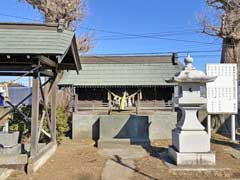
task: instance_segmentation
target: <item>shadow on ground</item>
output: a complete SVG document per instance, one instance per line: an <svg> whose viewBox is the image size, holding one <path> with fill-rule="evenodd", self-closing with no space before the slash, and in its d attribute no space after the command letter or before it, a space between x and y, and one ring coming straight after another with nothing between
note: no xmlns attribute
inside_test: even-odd
<svg viewBox="0 0 240 180"><path fill-rule="evenodd" d="M149 155L160 160L161 161L169 163L173 163L171 159L167 156L168 148L164 147L160 147L149 145L151 146L142 146L147 152ZM111 160L125 167L130 169L136 173L137 173L152 180L161 180L157 178L144 172L143 172L136 167L137 168L134 168L129 165L125 163L119 155L114 155L114 156Z"/></svg>
<svg viewBox="0 0 240 180"><path fill-rule="evenodd" d="M216 138L212 138L211 141L211 143L216 143L214 144L222 145L234 148L235 149L240 151L240 145L238 141L238 143L232 142L228 140Z"/></svg>
<svg viewBox="0 0 240 180"><path fill-rule="evenodd" d="M114 158L110 159L113 161L125 167L130 169L139 174L141 174L141 175L146 177L152 180L161 180L159 179L158 179L152 176L140 171L138 168L134 168L130 166L122 161L121 157L120 157L117 155L115 155Z"/></svg>

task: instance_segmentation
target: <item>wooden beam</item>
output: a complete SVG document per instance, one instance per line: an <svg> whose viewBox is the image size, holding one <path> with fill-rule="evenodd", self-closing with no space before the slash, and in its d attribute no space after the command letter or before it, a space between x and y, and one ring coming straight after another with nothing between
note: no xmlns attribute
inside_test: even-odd
<svg viewBox="0 0 240 180"><path fill-rule="evenodd" d="M33 69L29 64L27 65L22 66L24 65L17 65L11 66L13 65L7 65L6 67L6 63L2 64L0 62L0 71L7 72L12 71L16 71L23 72L24 69L25 73L27 71L31 71L29 70ZM7 64L9 64L8 62Z"/></svg>
<svg viewBox="0 0 240 180"><path fill-rule="evenodd" d="M0 125L2 125L6 122L2 120L3 118L12 112L16 109L19 107L17 106L19 106L25 101L32 96L32 92L24 98L16 105L12 108L5 112L6 113L1 114L0 119ZM49 81L49 79L47 82L43 82L45 83L41 86L44 87Z"/></svg>
<svg viewBox="0 0 240 180"><path fill-rule="evenodd" d="M63 75L63 73L61 72L59 73L57 73L57 75L51 84L49 88L48 95L46 98L47 99L49 99L50 95L51 96L53 88L51 87L57 86L57 85L62 77Z"/></svg>
<svg viewBox="0 0 240 180"><path fill-rule="evenodd" d="M44 64L51 67L57 67L58 64L54 61L45 56L38 56L39 60L40 60L41 64Z"/></svg>
<svg viewBox="0 0 240 180"><path fill-rule="evenodd" d="M22 72L18 71L20 72L12 71L13 72L9 71L4 71L6 72L0 71L0 76L28 76L28 77L33 75L33 73L29 73L28 75L25 75L26 72ZM50 77L54 76L52 72L46 71L40 71L41 76Z"/></svg>
<svg viewBox="0 0 240 180"><path fill-rule="evenodd" d="M53 83L52 89L51 104L51 127L52 137L52 141L56 143L56 134L57 136L56 127L56 116L57 100L57 84L55 83ZM57 76L56 77L57 79Z"/></svg>
<svg viewBox="0 0 240 180"><path fill-rule="evenodd" d="M31 129L31 149L30 156L35 156L37 154L38 148L38 126L39 108L39 91L40 87L39 78L39 71L38 69L33 72L32 95L32 112Z"/></svg>
<svg viewBox="0 0 240 180"><path fill-rule="evenodd" d="M46 112L46 116L48 125L50 132L51 136L52 135L51 124L51 122L48 111L48 104L45 97L44 91L42 87L40 87L40 91L43 102L43 105ZM41 79L39 76L39 81L41 85Z"/></svg>
<svg viewBox="0 0 240 180"><path fill-rule="evenodd" d="M54 73L50 71L46 70L44 71L42 71L40 72L41 76L53 77L54 75Z"/></svg>
<svg viewBox="0 0 240 180"><path fill-rule="evenodd" d="M41 131L43 127L41 126L43 126L43 122L46 114L46 112L44 109L42 115L39 125L38 135L38 139L37 137L38 141L40 139Z"/></svg>
<svg viewBox="0 0 240 180"><path fill-rule="evenodd" d="M65 69L72 70L76 70L76 66L74 64L68 63L61 63L60 65L59 63L58 69L61 70L67 70Z"/></svg>

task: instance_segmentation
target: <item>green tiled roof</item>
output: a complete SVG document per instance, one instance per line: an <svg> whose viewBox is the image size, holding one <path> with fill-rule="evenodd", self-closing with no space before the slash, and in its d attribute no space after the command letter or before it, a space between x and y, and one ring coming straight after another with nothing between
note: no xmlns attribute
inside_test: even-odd
<svg viewBox="0 0 240 180"><path fill-rule="evenodd" d="M91 87L106 86L162 86L173 85L164 81L174 76L174 74L180 71L182 67L182 64L177 65L173 65L172 62L162 61L164 62L146 62L142 63L138 62L134 63L120 63L122 62L114 63L87 63L87 60L84 60L84 64L82 64L82 68L78 76L74 71L65 72L63 77L59 84L60 85L70 85L86 87L93 86Z"/></svg>
<svg viewBox="0 0 240 180"><path fill-rule="evenodd" d="M69 31L58 32L56 28L46 28L40 27L31 29L21 28L21 26L17 28L8 28L5 24L4 28L0 28L0 54L50 54L63 55L68 49L71 44L74 34L73 32Z"/></svg>

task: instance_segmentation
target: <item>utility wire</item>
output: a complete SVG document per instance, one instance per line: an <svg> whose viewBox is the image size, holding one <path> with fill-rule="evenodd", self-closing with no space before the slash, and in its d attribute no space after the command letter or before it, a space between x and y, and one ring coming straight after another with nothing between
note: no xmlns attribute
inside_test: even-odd
<svg viewBox="0 0 240 180"><path fill-rule="evenodd" d="M37 22L43 22L39 19L34 19L25 17L12 15L0 13L0 16L9 17L19 19L29 20Z"/></svg>
<svg viewBox="0 0 240 180"><path fill-rule="evenodd" d="M119 32L111 31L100 29L85 27L81 26L80 28L91 30L107 33L118 35L121 35L138 38L142 38L159 39L164 40L177 41L181 42L196 43L205 44L209 44L211 45L215 43L211 42L205 42L189 40L179 39L169 38L159 37L155 37L152 35L146 35L132 34ZM43 22L39 19L36 19L30 18L19 16L12 15L1 13L0 12L0 16L2 16L14 18L20 19L29 20L37 22ZM234 47L234 45L228 44L223 44L229 47Z"/></svg>
<svg viewBox="0 0 240 180"><path fill-rule="evenodd" d="M102 32L113 34L124 35L124 36L137 37L152 39L157 39L173 41L184 42L192 43L209 44L214 44L211 42L206 42L190 40L179 39L169 38L160 37L156 37L149 35L142 35L127 33L117 32L111 31L100 29L85 27L81 26L80 28ZM0 16L10 17L15 18L29 20L41 22L40 20L29 18L18 16L11 15L7 14L0 13Z"/></svg>
<svg viewBox="0 0 240 180"><path fill-rule="evenodd" d="M111 40L124 40L139 39L143 39L143 37L136 37L122 36L123 37L119 36L121 37L117 36L108 36L110 37L97 38L93 40L97 40L100 41ZM151 35L153 37L158 37L156 38L161 37L165 37L174 36L187 34L188 36L190 33L191 32L187 32L183 33L177 33L167 34ZM193 33L192 35L194 35Z"/></svg>
<svg viewBox="0 0 240 180"><path fill-rule="evenodd" d="M82 28L88 30L97 31L106 33L115 34L127 36L134 37L138 37L152 39L159 39L164 40L175 41L184 42L193 43L208 44L214 44L211 42L204 42L200 41L188 40L182 39L168 38L160 37L156 37L149 35L142 35L136 34L126 33L111 31L100 29L85 27L81 26L80 28Z"/></svg>
<svg viewBox="0 0 240 180"><path fill-rule="evenodd" d="M175 31L159 32L151 33L137 34L140 35L145 35L160 36L179 35L189 33L200 33L196 31L198 30L196 29L193 29L189 30ZM124 37L122 38L128 37L130 36L120 35L110 35L108 36L101 36L97 38L119 38Z"/></svg>
<svg viewBox="0 0 240 180"><path fill-rule="evenodd" d="M184 50L186 51L175 51L169 52L171 51L159 52L143 52L127 53L117 53L101 54L95 54L93 55L89 54L85 56L100 56L98 57L105 56L126 56L143 55L159 55L168 54L172 54L173 52L179 54L185 54L189 53L193 54L204 53L219 53L222 51L220 50L188 50L190 51Z"/></svg>

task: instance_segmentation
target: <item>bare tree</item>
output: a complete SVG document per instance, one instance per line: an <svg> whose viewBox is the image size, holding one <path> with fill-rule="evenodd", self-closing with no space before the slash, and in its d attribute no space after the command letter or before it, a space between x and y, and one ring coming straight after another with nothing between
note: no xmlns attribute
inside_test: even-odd
<svg viewBox="0 0 240 180"><path fill-rule="evenodd" d="M83 1L84 0L19 0L27 3L31 5L35 8L39 9L44 15L46 23L47 22L59 22L60 19L65 19L67 28L68 27L70 27L71 23L75 21L81 21L85 13L85 5Z"/></svg>
<svg viewBox="0 0 240 180"><path fill-rule="evenodd" d="M240 0L206 0L208 6L212 8L217 12L219 16L216 21L216 16L212 18L206 15L203 15L201 19L201 23L203 27L203 33L213 36L215 36L219 37L223 39L222 49L221 62L226 63L240 63Z"/></svg>
<svg viewBox="0 0 240 180"><path fill-rule="evenodd" d="M240 22L240 0L206 0L207 4L213 11L210 12L209 15L205 14L201 17L200 22L203 28L203 33L212 36L219 37L223 39L222 43L222 47L221 62L224 63L237 63L238 67L238 79L240 79ZM224 122L230 117L227 113L224 115L216 115L212 117L212 123L214 129L218 131L221 126L221 129L227 132L228 130ZM204 116L207 117L207 111Z"/></svg>
<svg viewBox="0 0 240 180"><path fill-rule="evenodd" d="M89 50L93 48L93 45L91 40L92 38L93 37L88 34L85 34L83 35L77 39L77 43L79 51L82 53L88 52Z"/></svg>
<svg viewBox="0 0 240 180"><path fill-rule="evenodd" d="M78 22L80 22L83 18L86 12L86 9L85 0L17 0L19 1L27 3L31 5L35 8L42 12L45 18L45 22L52 23L57 23L62 19L64 19L66 28L74 30L76 29ZM86 52L90 50L91 45L91 41L90 37L86 35L83 35L78 38L78 47L80 52Z"/></svg>

